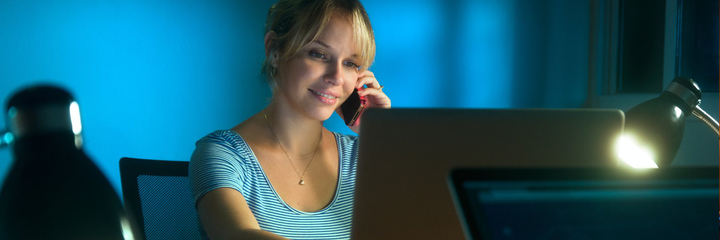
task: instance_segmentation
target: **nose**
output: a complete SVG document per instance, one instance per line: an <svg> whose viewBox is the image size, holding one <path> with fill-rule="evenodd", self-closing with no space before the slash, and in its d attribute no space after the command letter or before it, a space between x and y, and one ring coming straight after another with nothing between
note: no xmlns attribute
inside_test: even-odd
<svg viewBox="0 0 720 240"><path fill-rule="evenodd" d="M334 85L342 85L344 80L343 76L342 67L342 63L340 62L335 62L327 64L327 68L325 73L323 77L323 80L327 83Z"/></svg>

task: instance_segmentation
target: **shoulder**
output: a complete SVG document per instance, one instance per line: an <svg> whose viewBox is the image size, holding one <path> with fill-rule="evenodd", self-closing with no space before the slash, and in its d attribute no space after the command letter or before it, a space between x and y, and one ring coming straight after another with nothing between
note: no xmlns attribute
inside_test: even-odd
<svg viewBox="0 0 720 240"><path fill-rule="evenodd" d="M252 168L252 154L249 148L240 135L230 130L219 130L205 136L196 142L196 147L190 159L188 172L192 188L196 201L206 193L214 189L225 187L233 188L240 191L246 178L248 168Z"/></svg>
<svg viewBox="0 0 720 240"><path fill-rule="evenodd" d="M342 134L343 133L333 132L340 145L340 147L344 149L347 148L353 148L357 147L358 141L358 136Z"/></svg>
<svg viewBox="0 0 720 240"><path fill-rule="evenodd" d="M237 144L237 141L242 139L237 137L239 135L231 130L217 130L203 137L196 142L196 147L205 144L212 144L229 145L233 145Z"/></svg>
<svg viewBox="0 0 720 240"><path fill-rule="evenodd" d="M337 140L338 144L338 149L340 152L341 160L347 164L349 162L352 166L357 161L358 151L358 136L350 135L346 135L341 133L333 132Z"/></svg>
<svg viewBox="0 0 720 240"><path fill-rule="evenodd" d="M206 148L224 148L230 150L238 151L242 151L247 150L247 144L242 137L238 134L231 130L217 130L207 135L200 139L196 143L196 150L194 151L202 150Z"/></svg>
<svg viewBox="0 0 720 240"><path fill-rule="evenodd" d="M190 161L191 166L195 163L205 162L230 161L234 162L238 161L242 162L243 160L251 157L252 153L246 142L242 138L240 135L230 130L217 130L205 136L196 142L196 146Z"/></svg>

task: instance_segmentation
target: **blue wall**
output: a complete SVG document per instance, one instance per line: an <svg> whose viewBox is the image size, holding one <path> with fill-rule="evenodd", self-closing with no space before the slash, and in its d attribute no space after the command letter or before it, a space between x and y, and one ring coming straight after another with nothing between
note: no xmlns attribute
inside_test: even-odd
<svg viewBox="0 0 720 240"><path fill-rule="evenodd" d="M263 108L271 94L258 73L263 56L263 26L267 10L274 1L209 0L205 1L171 0L5 0L0 2L0 96L4 100L21 87L40 82L62 85L73 93L80 104L84 129L85 149L106 174L119 192L120 188L118 161L122 156L174 160L189 160L195 141L213 130L230 128ZM581 107L586 97L588 55L589 1L539 0L478 0L454 1L432 0L402 1L365 0L364 4L369 14L376 33L377 59L372 68L396 107L509 108L560 107ZM11 150L3 147L0 151L0 180L11 165ZM337 116L325 123L331 130L349 133ZM6 126L3 117L0 126Z"/></svg>

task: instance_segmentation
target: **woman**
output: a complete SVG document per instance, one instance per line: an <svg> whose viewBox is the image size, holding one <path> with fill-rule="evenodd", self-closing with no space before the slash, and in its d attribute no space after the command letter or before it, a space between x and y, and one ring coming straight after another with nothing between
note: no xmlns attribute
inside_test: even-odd
<svg viewBox="0 0 720 240"><path fill-rule="evenodd" d="M367 70L374 58L375 49L373 32L367 15L362 5L356 0L325 0L319 1L281 0L269 10L264 41L266 58L262 68L273 91L273 98L265 109L229 130L216 131L198 141L190 163L190 176L202 230L212 239L272 239L293 238L320 239L349 238L353 198L355 168L357 157L357 137L330 132L322 124L336 111L343 117L338 109L357 87L360 95L367 99L366 107L390 108L391 103L372 72ZM357 133L360 127L356 124L350 128Z"/></svg>

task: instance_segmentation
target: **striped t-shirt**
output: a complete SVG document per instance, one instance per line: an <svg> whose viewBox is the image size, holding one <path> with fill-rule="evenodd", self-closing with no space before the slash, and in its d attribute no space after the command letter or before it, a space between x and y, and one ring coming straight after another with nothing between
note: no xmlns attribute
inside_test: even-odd
<svg viewBox="0 0 720 240"><path fill-rule="evenodd" d="M338 133L333 133L337 142L339 155L339 173L338 186L334 197L329 205L316 212L305 212L295 209L284 202L270 183L265 173L252 150L238 133L230 130L218 130L204 137L198 141L190 162L189 174L196 205L198 199L211 190L225 187L235 189L242 194L258 222L261 229L292 239L348 239L350 235L358 142L356 136L343 135ZM207 235L201 223L200 228L203 239L207 239Z"/></svg>

